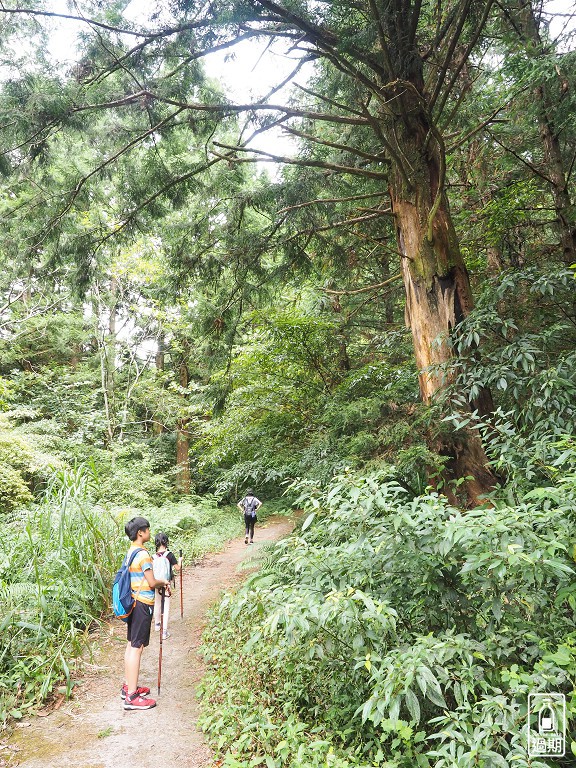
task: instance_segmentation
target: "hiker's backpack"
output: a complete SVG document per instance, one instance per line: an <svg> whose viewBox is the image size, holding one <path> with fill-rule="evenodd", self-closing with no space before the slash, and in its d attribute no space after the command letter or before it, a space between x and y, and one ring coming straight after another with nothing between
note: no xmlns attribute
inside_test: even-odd
<svg viewBox="0 0 576 768"><path fill-rule="evenodd" d="M256 508L258 505L258 501L255 496L248 497L248 496L244 498L243 503L244 513L245 515L255 517L256 515Z"/></svg>
<svg viewBox="0 0 576 768"><path fill-rule="evenodd" d="M135 600L132 595L131 584L131 579L129 569L134 559L138 553L145 550L142 548L137 548L131 555L129 559L127 554L121 567L117 572L114 579L112 591L112 600L114 615L126 622L131 614L135 604Z"/></svg>
<svg viewBox="0 0 576 768"><path fill-rule="evenodd" d="M158 552L153 555L153 572L156 579L168 581L170 580L171 565L168 556L168 550L162 552Z"/></svg>

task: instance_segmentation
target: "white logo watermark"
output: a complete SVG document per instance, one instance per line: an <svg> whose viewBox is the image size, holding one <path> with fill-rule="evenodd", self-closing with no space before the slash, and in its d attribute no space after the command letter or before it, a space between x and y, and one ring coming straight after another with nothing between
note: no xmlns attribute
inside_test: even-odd
<svg viewBox="0 0 576 768"><path fill-rule="evenodd" d="M565 755L566 735L566 707L564 694L554 693L535 693L528 696L528 752L530 757L561 757Z"/></svg>

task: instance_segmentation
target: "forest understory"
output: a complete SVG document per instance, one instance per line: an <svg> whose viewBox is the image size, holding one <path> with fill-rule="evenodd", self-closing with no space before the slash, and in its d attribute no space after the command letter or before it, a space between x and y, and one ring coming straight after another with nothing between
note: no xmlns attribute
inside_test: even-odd
<svg viewBox="0 0 576 768"><path fill-rule="evenodd" d="M263 552L258 572L210 613L199 718L217 765L239 768L565 768L576 760L576 434L576 13L564 0L217 0L204 4L178 0L148 4L78 0L65 9L53 0L32 0L21 7L0 6L0 724L6 733L60 695L67 702L90 634L110 616L110 583L125 550L124 524L141 514L190 562L218 550L238 533L238 501L250 487L263 502L263 517L298 515L293 533Z"/></svg>

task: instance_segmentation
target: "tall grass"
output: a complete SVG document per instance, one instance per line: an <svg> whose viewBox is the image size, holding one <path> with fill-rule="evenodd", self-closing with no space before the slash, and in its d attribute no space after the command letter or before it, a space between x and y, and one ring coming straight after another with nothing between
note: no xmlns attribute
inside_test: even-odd
<svg viewBox="0 0 576 768"><path fill-rule="evenodd" d="M22 717L26 709L45 699L56 684L65 681L67 692L71 689L74 660L79 655L89 629L99 620L109 603L109 586L124 545L119 534L119 525L107 511L94 505L93 498L97 480L93 467L80 465L72 469L57 470L50 477L41 503L3 525L4 533L0 541L0 705L0 724L4 725L9 719Z"/></svg>

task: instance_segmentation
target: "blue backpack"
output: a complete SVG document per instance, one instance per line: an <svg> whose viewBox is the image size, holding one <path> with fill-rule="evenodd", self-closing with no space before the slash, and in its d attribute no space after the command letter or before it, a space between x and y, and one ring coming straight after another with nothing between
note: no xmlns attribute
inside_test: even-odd
<svg viewBox="0 0 576 768"><path fill-rule="evenodd" d="M131 555L129 561L127 554L121 567L117 572L114 579L112 590L112 600L114 615L126 622L131 614L135 604L135 600L132 595L131 584L131 579L129 569L134 559L139 552L145 550L142 548L137 548Z"/></svg>

